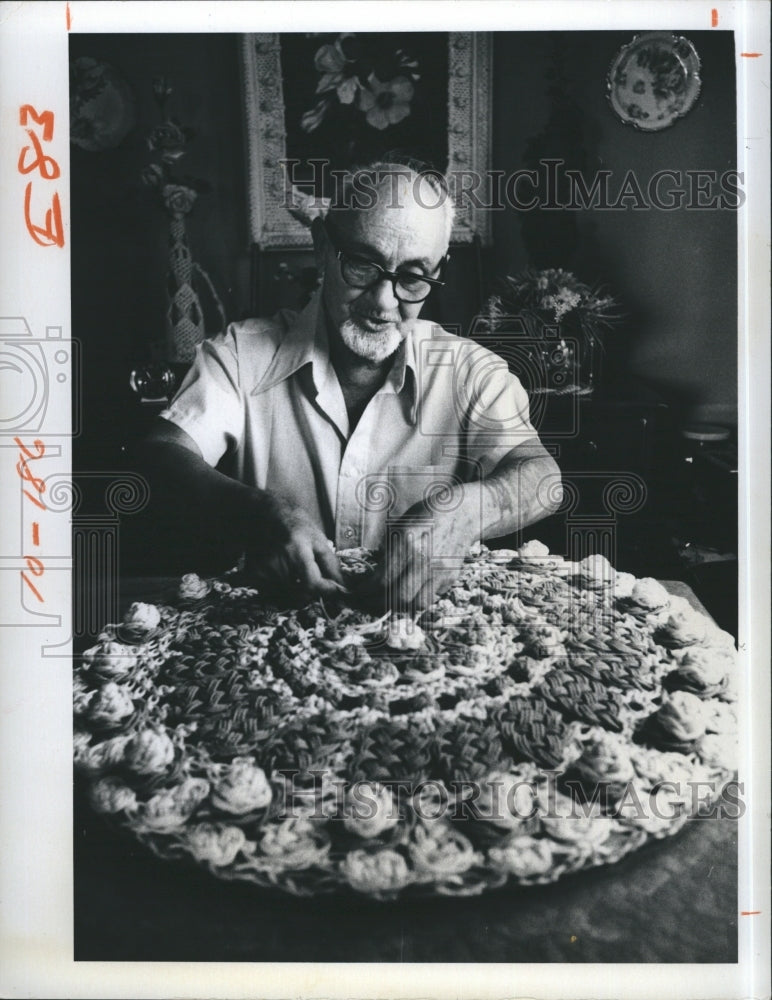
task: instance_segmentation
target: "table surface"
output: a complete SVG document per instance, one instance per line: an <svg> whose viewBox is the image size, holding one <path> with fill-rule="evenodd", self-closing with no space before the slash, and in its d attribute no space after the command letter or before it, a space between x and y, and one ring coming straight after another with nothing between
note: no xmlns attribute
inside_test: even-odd
<svg viewBox="0 0 772 1000"><path fill-rule="evenodd" d="M200 869L161 861L91 812L76 793L74 844L75 886L75 960L213 961L524 962L590 962L729 963L737 961L737 824L729 818L692 819L676 837L652 843L613 866L582 872L545 887L507 888L471 899L433 898L378 903L354 896L324 897L303 900L241 884L221 882ZM171 581L157 579L124 581L122 603L159 594ZM667 588L697 602L686 585L667 583Z"/></svg>

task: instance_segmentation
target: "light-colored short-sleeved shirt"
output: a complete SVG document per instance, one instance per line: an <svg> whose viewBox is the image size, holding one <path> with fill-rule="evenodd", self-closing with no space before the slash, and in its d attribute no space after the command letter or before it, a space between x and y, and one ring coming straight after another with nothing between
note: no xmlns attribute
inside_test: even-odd
<svg viewBox="0 0 772 1000"><path fill-rule="evenodd" d="M491 472L513 448L537 437L529 419L528 395L502 359L475 342L452 334L432 322L419 320L398 350L390 373L351 431L342 391L328 352L324 315L318 293L301 313L283 311L272 318L231 323L225 333L200 345L193 364L173 402L160 415L183 429L197 444L206 462L250 486L279 492L303 507L338 548L380 546L389 517L396 517L438 488L445 486L474 481Z"/></svg>

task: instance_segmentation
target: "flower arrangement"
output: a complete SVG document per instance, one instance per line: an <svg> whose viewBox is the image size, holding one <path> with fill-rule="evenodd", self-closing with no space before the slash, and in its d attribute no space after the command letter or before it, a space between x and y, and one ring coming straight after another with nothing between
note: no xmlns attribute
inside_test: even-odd
<svg viewBox="0 0 772 1000"><path fill-rule="evenodd" d="M184 216L190 212L199 193L209 192L210 186L206 181L187 175L178 174L174 167L186 154L188 145L195 137L195 130L180 123L178 119L167 114L166 105L173 91L166 77L160 76L154 79L152 84L154 100L164 119L148 133L147 142L149 150L156 155L156 160L146 165L142 170L141 179L145 186L158 192L165 208L172 217Z"/></svg>
<svg viewBox="0 0 772 1000"><path fill-rule="evenodd" d="M615 325L621 317L616 300L599 287L592 287L578 280L573 273L562 269L528 270L514 277L508 276L503 279L500 289L489 297L484 309L487 324L491 330L499 329L506 320L517 317L522 321L529 336L539 340L545 337L547 327L562 327L569 325L593 346L602 346L601 334Z"/></svg>
<svg viewBox="0 0 772 1000"><path fill-rule="evenodd" d="M314 106L303 114L300 125L303 131L310 133L320 126L336 103L352 108L361 113L367 125L380 131L397 124L410 115L415 83L420 79L417 60L400 48L388 54L353 33L340 33L334 42L322 45L315 54L314 65L320 76L315 90L319 98Z"/></svg>

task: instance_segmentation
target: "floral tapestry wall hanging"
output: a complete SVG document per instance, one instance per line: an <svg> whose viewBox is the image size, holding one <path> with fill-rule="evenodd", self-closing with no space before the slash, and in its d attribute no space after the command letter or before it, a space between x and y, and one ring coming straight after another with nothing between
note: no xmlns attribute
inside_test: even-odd
<svg viewBox="0 0 772 1000"><path fill-rule="evenodd" d="M396 148L459 176L463 172L484 174L490 163L490 37L483 33L386 33L252 34L243 36L242 63L247 148L251 242L265 248L311 246L309 229L290 215L291 186L322 199L333 193L334 172L381 156ZM490 214L465 203L457 214L452 242L471 242L476 235L490 243Z"/></svg>

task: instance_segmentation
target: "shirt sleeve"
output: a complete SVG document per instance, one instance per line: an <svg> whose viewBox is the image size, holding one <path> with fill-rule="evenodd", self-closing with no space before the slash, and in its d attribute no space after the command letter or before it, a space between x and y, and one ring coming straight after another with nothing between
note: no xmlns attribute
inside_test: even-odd
<svg viewBox="0 0 772 1000"><path fill-rule="evenodd" d="M159 415L181 428L196 442L205 461L214 467L228 450L234 448L240 440L243 432L245 407L244 396L239 384L238 359L236 350L234 329L231 325L225 334L204 342L197 347L193 363L171 404Z"/></svg>
<svg viewBox="0 0 772 1000"><path fill-rule="evenodd" d="M483 475L488 475L511 450L529 441L539 440L531 421L528 395L517 377L509 371L508 365L503 359L482 347L475 344L472 362L469 366L469 383L466 390L467 402L465 417L465 457Z"/></svg>

